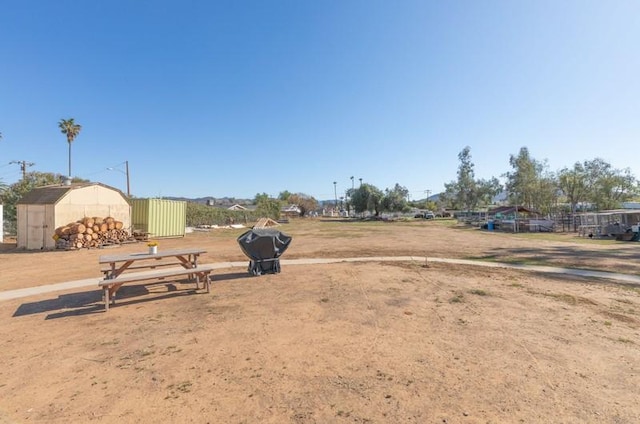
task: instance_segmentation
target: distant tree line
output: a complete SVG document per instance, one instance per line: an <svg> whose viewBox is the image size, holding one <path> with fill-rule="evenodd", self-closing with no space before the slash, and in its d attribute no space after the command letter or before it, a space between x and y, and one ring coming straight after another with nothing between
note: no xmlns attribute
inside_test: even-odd
<svg viewBox="0 0 640 424"><path fill-rule="evenodd" d="M413 208L432 210L447 209L470 211L490 205L497 194L506 192L508 202L513 205L521 205L545 214L562 211L573 212L587 208L594 210L615 209L621 207L622 203L636 198L640 192L639 182L628 168L620 170L600 158L575 163L571 168L566 167L554 172L550 170L546 161L537 160L531 156L527 147L522 147L517 154L509 155L510 170L502 175L505 181L504 185L495 177L487 179L476 179L470 149L468 145L458 155L459 163L456 179L445 184L445 191L440 194L437 202L427 199L410 201L408 188L396 183L394 187L382 190L371 184L362 182L358 188L349 188L339 203L324 205L336 209L344 209L351 215L369 213L377 217L384 212L407 212ZM230 211L189 202L187 210L187 224L192 225L252 221L259 217L280 218L282 207L294 204L299 208L301 217L319 209L319 202L312 196L302 193L292 193L285 190L274 199L265 193L257 193L253 201L256 208L251 211ZM62 183L66 177L59 174L39 172L24 173L23 179L9 186L0 181L0 200L4 208L5 230L9 233L15 232L16 220L16 203L25 193L37 187ZM67 136L69 147L81 128L71 120L62 120L59 126ZM89 181L74 177L71 182Z"/></svg>
<svg viewBox="0 0 640 424"><path fill-rule="evenodd" d="M593 210L606 210L620 208L623 203L634 199L640 192L639 182L628 168L622 170L613 168L609 163L599 158L576 163L570 168L563 168L556 172L550 171L547 162L532 158L527 147L522 147L517 155L510 155L509 163L512 169L504 174L505 182L503 187L496 177L489 180L475 180L469 147L467 145L458 156L460 163L456 180L446 184L442 201L445 207L460 210L473 210L481 206L488 206L497 194L505 191L510 204L523 206L540 212L545 215L561 211L575 213L579 206Z"/></svg>
<svg viewBox="0 0 640 424"><path fill-rule="evenodd" d="M5 231L9 234L15 234L17 222L17 216L16 205L22 196L35 188L50 185L63 183L66 178L63 174L40 172L34 171L25 173L23 178L19 181L9 186L0 184L0 203L3 204ZM78 177L70 179L72 183L85 182L89 181Z"/></svg>

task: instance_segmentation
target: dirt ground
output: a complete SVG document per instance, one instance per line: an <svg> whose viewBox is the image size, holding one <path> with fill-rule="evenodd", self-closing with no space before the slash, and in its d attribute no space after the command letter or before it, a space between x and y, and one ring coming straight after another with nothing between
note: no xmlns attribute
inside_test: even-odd
<svg viewBox="0 0 640 424"><path fill-rule="evenodd" d="M186 423L639 423L640 417L640 286L628 283L513 270L421 262L366 262L283 266L281 274L252 277L243 268L216 270L210 295L188 282L165 282L124 286L117 304L105 314L98 287L47 293L0 302L0 423L56 422L145 423L165 422ZM301 220L278 228L294 238L283 259L382 256L418 256L473 259L571 267L640 274L639 244L580 239L571 234L559 236L502 234L454 227L441 222L367 223ZM145 244L132 244L110 249L34 252L19 251L11 242L0 245L0 291L101 276L97 260L99 255L143 251ZM191 233L184 238L160 240L160 248L204 247L203 263L247 260L236 241L243 228Z"/></svg>

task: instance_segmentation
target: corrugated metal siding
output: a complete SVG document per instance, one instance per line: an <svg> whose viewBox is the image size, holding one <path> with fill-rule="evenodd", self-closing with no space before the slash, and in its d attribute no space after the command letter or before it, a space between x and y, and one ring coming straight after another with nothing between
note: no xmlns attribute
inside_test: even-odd
<svg viewBox="0 0 640 424"><path fill-rule="evenodd" d="M146 232L150 233L152 237L181 237L185 235L186 215L186 202L180 201L161 199L132 199L132 223L134 230Z"/></svg>

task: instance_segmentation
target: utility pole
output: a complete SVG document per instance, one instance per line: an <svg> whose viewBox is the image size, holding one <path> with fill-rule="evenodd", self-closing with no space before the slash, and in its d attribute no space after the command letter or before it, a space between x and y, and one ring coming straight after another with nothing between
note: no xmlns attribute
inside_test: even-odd
<svg viewBox="0 0 640 424"><path fill-rule="evenodd" d="M126 169L127 188L127 195L129 198L131 197L130 192L130 184L129 167L128 160L125 161Z"/></svg>
<svg viewBox="0 0 640 424"><path fill-rule="evenodd" d="M120 165L124 164L125 166L126 171L123 171L119 169L114 167L110 167L106 168L107 170L116 171L120 172L126 175L127 191L127 196L131 198L130 189L130 183L129 164L127 159L126 161L121 164Z"/></svg>
<svg viewBox="0 0 640 424"><path fill-rule="evenodd" d="M30 167L36 164L32 162L22 161L14 161L16 160L12 161L8 164L19 164L22 172L23 174L23 180L26 179L26 171L27 167Z"/></svg>

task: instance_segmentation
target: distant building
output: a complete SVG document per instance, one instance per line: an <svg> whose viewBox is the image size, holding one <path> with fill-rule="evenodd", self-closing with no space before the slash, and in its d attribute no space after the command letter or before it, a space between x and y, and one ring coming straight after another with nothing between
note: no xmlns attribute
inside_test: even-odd
<svg viewBox="0 0 640 424"><path fill-rule="evenodd" d="M288 206L282 208L280 212L282 217L290 218L293 217L299 217L301 213L301 212L300 208L296 205L286 205Z"/></svg>

